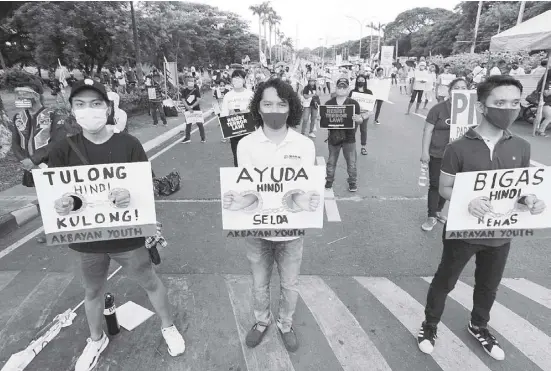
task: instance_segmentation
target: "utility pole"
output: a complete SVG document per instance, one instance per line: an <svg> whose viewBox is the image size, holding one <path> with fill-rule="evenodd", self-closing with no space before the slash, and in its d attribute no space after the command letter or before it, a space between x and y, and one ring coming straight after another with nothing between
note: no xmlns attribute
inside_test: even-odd
<svg viewBox="0 0 551 371"><path fill-rule="evenodd" d="M526 1L521 1L520 4L519 15L518 13L517 23L516 23L517 25L521 23L522 23L523 15L525 7L525 5Z"/></svg>
<svg viewBox="0 0 551 371"><path fill-rule="evenodd" d="M137 28L135 18L135 13L133 5L133 1L130 1L131 13L132 23L133 35L134 45L136 52L136 60L137 74L137 78L138 80L137 85L140 86L143 80L143 75L141 67L142 67L141 62L141 56L139 43L138 38Z"/></svg>
<svg viewBox="0 0 551 371"><path fill-rule="evenodd" d="M372 41L373 31L373 22L371 22L370 25L370 41L369 56L368 60L369 58L370 68L372 65L372 47L373 39Z"/></svg>
<svg viewBox="0 0 551 371"><path fill-rule="evenodd" d="M474 34L473 40L471 48L471 54L475 54L475 50L477 35L482 7L482 5L483 1L479 1L478 6L478 8L476 20Z"/></svg>

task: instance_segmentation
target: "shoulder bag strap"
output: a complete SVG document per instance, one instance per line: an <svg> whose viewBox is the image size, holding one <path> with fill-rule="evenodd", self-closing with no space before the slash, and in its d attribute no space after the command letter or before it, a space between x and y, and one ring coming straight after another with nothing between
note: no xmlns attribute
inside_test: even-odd
<svg viewBox="0 0 551 371"><path fill-rule="evenodd" d="M89 165L89 161L86 158L78 148L74 142L71 138L72 137L66 137L66 139L68 143L71 148L77 155L81 161L83 165Z"/></svg>

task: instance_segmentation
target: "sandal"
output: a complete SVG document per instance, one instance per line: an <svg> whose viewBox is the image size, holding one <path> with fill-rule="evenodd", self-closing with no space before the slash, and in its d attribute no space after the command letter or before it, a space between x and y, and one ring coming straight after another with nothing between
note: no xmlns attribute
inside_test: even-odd
<svg viewBox="0 0 551 371"><path fill-rule="evenodd" d="M361 154L363 155L367 155L368 153L367 154L367 149L363 147L361 149Z"/></svg>

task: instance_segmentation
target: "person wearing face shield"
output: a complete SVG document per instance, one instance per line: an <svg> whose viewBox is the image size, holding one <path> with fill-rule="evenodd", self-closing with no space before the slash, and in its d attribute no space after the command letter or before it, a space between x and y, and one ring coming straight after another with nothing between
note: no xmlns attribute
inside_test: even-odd
<svg viewBox="0 0 551 371"><path fill-rule="evenodd" d="M447 200L451 199L456 174L464 172L506 169L525 168L530 166L530 144L525 140L512 134L509 129L519 114L522 89L521 83L512 77L505 75L495 75L478 84L476 110L482 114L481 122L476 128L472 128L462 137L448 144L443 155L439 186L439 194ZM506 357L504 350L488 328L490 314L505 267L512 239L446 239L446 225L443 234L443 249L442 258L428 291L425 312L425 318L418 335L418 346L422 352L429 353L433 351L437 337L437 327L443 313L446 299L449 293L454 287L462 271L472 257L476 258L476 269L473 299L473 307L467 329L486 353L496 360L502 360ZM466 211L474 217L481 219L494 210L488 197L479 197L470 202ZM534 195L526 195L518 198L516 208L522 208L534 215L541 214L546 208L545 203Z"/></svg>
<svg viewBox="0 0 551 371"><path fill-rule="evenodd" d="M223 98L220 117L224 117L240 113L249 112L249 105L253 97L254 93L245 86L246 73L242 70L234 70L231 76L233 89L228 92ZM234 161L234 166L238 167L237 151L237 147L240 140L244 138L247 134L244 135L230 138L230 142Z"/></svg>
<svg viewBox="0 0 551 371"><path fill-rule="evenodd" d="M123 239L69 244L79 262L78 266L83 280L85 295L84 301L85 311L90 333L84 350L76 362L75 371L90 371L96 366L99 357L109 343L109 339L102 329L104 302L104 290L112 258L123 267L127 275L136 281L145 289L152 304L161 321L161 332L167 344L169 354L176 357L185 351L185 341L173 323L166 288L154 270L149 253L145 246L145 237ZM74 83L69 99L77 124L82 127L82 132L55 144L51 151L48 163L50 167L69 167L73 166L128 163L148 161L146 153L138 139L127 133L117 133L106 127L110 110L109 99L105 88L102 84L89 79ZM55 209L59 215L64 216L83 207L83 200L75 195L62 197L55 201ZM112 190L109 196L114 208L125 208L129 205L132 195L125 189Z"/></svg>
<svg viewBox="0 0 551 371"><path fill-rule="evenodd" d="M246 336L246 346L253 348L260 344L271 323L275 322L286 349L292 353L299 347L293 324L293 317L298 300L298 283L303 251L303 237L271 237L269 238L245 238L247 254L252 274L255 323ZM301 118L301 101L290 85L277 78L264 82L259 85L250 104L252 115L259 129L241 140L237 148L237 155L239 166L263 168L270 166L289 166L295 168L315 165L315 146L311 140L291 129L299 125ZM303 211L314 211L320 206L320 195L314 192L300 194L295 192L289 199L288 207ZM233 193L228 193L223 196L223 208L231 210L241 210L258 204L258 198L253 194L244 196ZM281 294L277 319L273 317L270 308L270 282L274 260L277 264L280 275Z"/></svg>

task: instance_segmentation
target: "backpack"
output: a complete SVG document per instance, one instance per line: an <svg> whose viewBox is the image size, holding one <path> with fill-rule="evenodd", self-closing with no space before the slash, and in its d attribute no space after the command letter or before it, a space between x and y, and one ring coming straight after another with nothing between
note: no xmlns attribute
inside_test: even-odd
<svg viewBox="0 0 551 371"><path fill-rule="evenodd" d="M181 177L177 171L173 171L166 176L159 178L153 178L154 190L154 195L157 196L161 195L166 196L170 195L174 193L180 189Z"/></svg>

